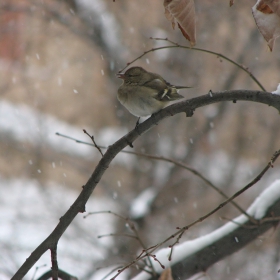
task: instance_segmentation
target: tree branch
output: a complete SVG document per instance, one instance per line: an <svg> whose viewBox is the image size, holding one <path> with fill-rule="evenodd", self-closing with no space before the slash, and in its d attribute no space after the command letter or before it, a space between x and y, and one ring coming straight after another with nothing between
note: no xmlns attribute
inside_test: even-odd
<svg viewBox="0 0 280 280"><path fill-rule="evenodd" d="M11 279L14 280L21 280L42 255L49 249L53 248L53 245L57 243L61 236L71 223L78 213L84 212L86 203L98 183L111 162L120 151L128 145L130 145L141 135L157 124L162 120L166 118L182 112L185 112L188 117L192 116L196 108L223 101L235 101L243 100L256 102L266 104L275 108L280 112L280 96L269 93L259 91L241 90L234 90L215 93L211 92L208 94L180 102L172 105L158 112L148 119L110 146L99 162L91 176L81 192L75 201L66 213L61 217L59 222L53 231L30 255Z"/></svg>
<svg viewBox="0 0 280 280"><path fill-rule="evenodd" d="M58 275L59 279L66 280L78 280L78 278L67 273L67 272L60 270L58 270ZM52 275L53 273L51 269L50 271L48 271L38 278L37 280L47 280L52 279Z"/></svg>
<svg viewBox="0 0 280 280"><path fill-rule="evenodd" d="M172 271L173 279L186 279L200 272L204 272L212 265L222 259L234 253L244 247L251 242L271 228L276 226L279 222L278 220L264 223L257 226L250 221L242 225L228 235L224 236L220 239L192 255L180 262L172 266ZM270 217L280 216L280 200L278 200L268 209L267 214L263 219Z"/></svg>

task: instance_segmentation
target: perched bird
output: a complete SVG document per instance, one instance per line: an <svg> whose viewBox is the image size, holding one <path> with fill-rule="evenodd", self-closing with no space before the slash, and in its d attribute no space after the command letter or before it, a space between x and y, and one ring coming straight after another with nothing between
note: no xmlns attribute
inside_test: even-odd
<svg viewBox="0 0 280 280"><path fill-rule="evenodd" d="M145 117L153 114L157 112L163 108L169 103L176 100L180 99L184 97L178 93L178 89L187 88L191 87L180 86L176 86L172 85L163 79L159 74L153 73L147 71L141 67L131 67L124 73L119 73L116 75L124 81L118 90L117 97L121 104L132 114L139 117L136 126L139 124L140 117Z"/></svg>

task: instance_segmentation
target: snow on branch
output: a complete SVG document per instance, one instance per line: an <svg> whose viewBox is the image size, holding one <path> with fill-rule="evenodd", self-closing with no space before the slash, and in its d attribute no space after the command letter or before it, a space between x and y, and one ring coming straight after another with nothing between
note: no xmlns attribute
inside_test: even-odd
<svg viewBox="0 0 280 280"><path fill-rule="evenodd" d="M170 253L170 248L165 248L156 252L156 258L166 267L172 267L172 275L174 279L184 279L200 272L206 271L208 267L225 257L237 251L266 231L278 223L277 216L280 216L280 180L276 180L258 196L246 212L260 222L255 225L247 216L243 214L216 230L206 235L190 241L187 241L179 245L173 247L172 260L168 261ZM151 279L147 272L142 272L132 279L135 280L142 280ZM163 270L159 263L152 260L156 272L160 274ZM265 218L275 218L276 219L267 219Z"/></svg>

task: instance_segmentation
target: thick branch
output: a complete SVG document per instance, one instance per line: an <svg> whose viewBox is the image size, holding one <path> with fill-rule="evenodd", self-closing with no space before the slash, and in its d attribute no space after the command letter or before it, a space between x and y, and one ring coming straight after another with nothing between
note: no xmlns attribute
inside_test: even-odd
<svg viewBox="0 0 280 280"><path fill-rule="evenodd" d="M200 272L204 272L212 265L222 259L234 253L244 247L251 242L264 233L269 229L277 225L278 221L274 221L266 222L258 226L250 221L239 227L234 231L215 242L192 255L178 263L172 266L172 271L173 279L186 279ZM280 200L278 200L269 208L268 213L264 218L275 217L280 216Z"/></svg>
<svg viewBox="0 0 280 280"><path fill-rule="evenodd" d="M152 127L158 124L162 120L166 118L185 111L187 116L191 116L195 110L197 108L222 101L234 101L243 100L256 102L266 104L275 108L280 112L280 96L258 91L238 90L215 93L210 92L209 94L190 99L179 103L174 104L160 111L144 122L112 145L108 149L99 163L78 197L74 203L60 220L58 224L51 234L34 250L12 278L12 280L21 280L24 276L45 252L49 249L53 248L53 245L56 244L64 232L71 223L78 213L85 211L85 205L90 196L114 157L125 147L132 144L139 136L147 131Z"/></svg>

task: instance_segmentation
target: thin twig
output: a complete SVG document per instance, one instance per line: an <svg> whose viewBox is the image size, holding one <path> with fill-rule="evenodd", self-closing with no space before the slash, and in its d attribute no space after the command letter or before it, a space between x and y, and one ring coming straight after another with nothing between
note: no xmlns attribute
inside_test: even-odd
<svg viewBox="0 0 280 280"><path fill-rule="evenodd" d="M113 269L102 278L101 280L103 280L107 279L108 276L117 270L118 270L122 267L117 267Z"/></svg>
<svg viewBox="0 0 280 280"><path fill-rule="evenodd" d="M147 249L148 250L143 250L139 256L134 260L120 270L118 272L111 280L113 280L122 272L126 269L140 260L147 257L147 256L151 256L152 253L165 243L174 238L178 235L175 242L169 246L171 250L169 256L169 260L171 260L174 245L175 245L180 242L179 241L186 230L198 223L201 222L219 210L248 189L257 183L270 168L273 168L273 164L279 156L280 154L280 149L273 154L273 155L271 159L263 170L248 184L228 199L215 208L207 214L201 217L192 223L182 228L178 231L160 243ZM272 220L269 218L266 218L269 223ZM278 221L278 219L274 220Z"/></svg>
<svg viewBox="0 0 280 280"><path fill-rule="evenodd" d="M140 236L133 222L128 218L124 217L120 215L115 212L109 210L107 211L101 211L91 212L83 216L86 218L90 215L96 214L100 214L104 213L107 214L111 214L125 221L129 226L135 235L123 234L118 234L118 233L102 235L98 236L98 238L110 236L124 236L132 238L134 238L139 242L143 249L143 251L148 250L145 245ZM155 275L156 275L156 273L154 269L153 264L151 261L149 255L148 257L148 261L150 266L152 270L152 274Z"/></svg>
<svg viewBox="0 0 280 280"><path fill-rule="evenodd" d="M174 244L170 245L170 248L171 247L178 243L180 238L182 237L183 233L191 227L200 222L201 222L222 208L226 205L231 201L243 193L248 189L257 183L269 169L273 167L273 164L280 154L280 149L273 154L273 155L271 159L264 169L248 184L229 198L222 203L207 214L194 221L194 222L186 226L185 226L162 242L162 243L158 244L158 247L178 235L178 237L174 243Z"/></svg>
<svg viewBox="0 0 280 280"><path fill-rule="evenodd" d="M94 147L96 147L100 153L102 157L104 156L103 151L102 153L101 148L96 144L93 134L92 136L84 129L83 128L83 132L88 135L91 139L94 145Z"/></svg>
<svg viewBox="0 0 280 280"><path fill-rule="evenodd" d="M78 278L62 270L58 270L58 278L62 280L78 280ZM50 271L52 270L48 271L38 278L37 280L48 280L52 278L52 271Z"/></svg>
<svg viewBox="0 0 280 280"><path fill-rule="evenodd" d="M95 147L94 146L94 144L87 142L76 139L70 136L65 135L58 132L56 132L55 135L63 137L74 141L78 143L87 145ZM101 148L105 149L105 147L99 146Z"/></svg>
<svg viewBox="0 0 280 280"><path fill-rule="evenodd" d="M36 274L40 268L45 267L48 265L44 264L40 266L36 266L34 273L31 279L32 280L34 280L36 275Z"/></svg>
<svg viewBox="0 0 280 280"><path fill-rule="evenodd" d="M59 271L57 259L57 244L56 244L51 248L50 252L51 250L51 258L52 268L51 266L52 272L52 279L54 280L58 280L58 273Z"/></svg>
<svg viewBox="0 0 280 280"><path fill-rule="evenodd" d="M117 217L126 221L127 218L124 217L110 210L106 210L104 211L100 211L90 212L83 216L83 218L86 218L91 215L100 214L111 214L116 216Z"/></svg>
<svg viewBox="0 0 280 280"><path fill-rule="evenodd" d="M120 72L124 71L127 67L136 61L140 59L149 53L160 50L164 49L177 48L181 48L196 51L212 54L218 57L220 57L229 62L233 64L248 74L259 87L264 91L266 91L264 87L252 73L245 67L231 59L224 55L223 54L208 50L199 48L184 46L179 44L172 41L167 38L151 38L153 37L149 38L155 40L160 41L164 41L168 42L173 45L159 47L153 48L145 52L133 60L127 63L127 64L124 68L119 71Z"/></svg>
<svg viewBox="0 0 280 280"><path fill-rule="evenodd" d="M206 178L199 172L193 168L188 166L185 164L181 162L166 157L153 155L152 154L138 153L138 152L122 150L121 152L130 154L155 160L169 162L174 164L187 170L202 180L208 185L221 195L226 199L228 199L228 197L221 189L214 185L211 181ZM85 144L87 145L94 146L93 144L79 140L74 138L57 132L56 135L69 139L81 144ZM256 222L254 218L252 217L235 202L231 200L231 204L232 204L242 213L248 217L251 221L255 223ZM102 149L107 149L107 147L101 146L98 147ZM84 218L91 214L89 212L88 214L84 216ZM96 214L96 212L93 212L92 214ZM115 213L109 212L110 213L114 214ZM124 219L126 218L121 217Z"/></svg>
<svg viewBox="0 0 280 280"><path fill-rule="evenodd" d="M97 238L109 237L116 236L128 237L130 238L137 239L137 236L128 234L120 233L112 233L110 234L98 235Z"/></svg>
<svg viewBox="0 0 280 280"><path fill-rule="evenodd" d="M139 261L147 257L152 257L155 261L159 263L159 264L163 269L165 268L156 257L156 255L153 255L149 253L147 253L147 250L151 249L149 248L147 249L142 251L137 258L122 268L117 271L119 272L110 279L111 280L115 280L123 271L137 263ZM148 273L153 274L149 271L145 271ZM154 246L150 247L152 248L156 247Z"/></svg>
<svg viewBox="0 0 280 280"><path fill-rule="evenodd" d="M207 53L215 55L217 55L217 57L220 57L224 59L233 64L247 73L254 81L263 91L266 91L264 87L258 80L248 69L248 67L244 67L244 66L238 63L224 55L223 54L212 51L199 48L192 48L185 46L180 45L166 38L167 39L158 38L154 38L152 39L159 40L165 40L172 44L181 48L189 49L193 49L193 50Z"/></svg>

